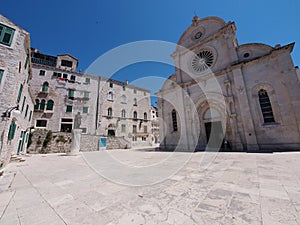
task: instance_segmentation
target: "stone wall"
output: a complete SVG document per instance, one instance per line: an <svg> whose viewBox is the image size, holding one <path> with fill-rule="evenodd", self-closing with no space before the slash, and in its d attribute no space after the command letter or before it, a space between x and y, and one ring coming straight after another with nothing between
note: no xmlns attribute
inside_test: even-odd
<svg viewBox="0 0 300 225"><path fill-rule="evenodd" d="M98 151L99 149L98 145L99 141L99 140L101 136L97 135L88 135L82 134L81 136L80 151L84 152L93 151Z"/></svg>
<svg viewBox="0 0 300 225"><path fill-rule="evenodd" d="M27 57L30 52L30 40L29 33L22 29L0 14L0 23L8 28L13 29L14 33L12 36L11 43L7 45L0 43L0 69L3 73L0 83L0 114L19 105L19 110L21 114L17 114L12 112L10 116L0 119L0 169L9 162L11 155L18 154L24 150L24 144L26 143L26 139L31 124L33 109L33 104L30 92L30 87L28 84L31 72L31 64ZM9 138L8 136L10 127L15 123L15 129L12 129L14 135Z"/></svg>
<svg viewBox="0 0 300 225"><path fill-rule="evenodd" d="M52 132L48 130L44 129L38 129L31 133L31 143L28 149L27 148L27 153L35 154L42 153L62 153L69 152L70 150L71 142L72 140L71 133L57 132ZM47 137L48 134L48 139Z"/></svg>

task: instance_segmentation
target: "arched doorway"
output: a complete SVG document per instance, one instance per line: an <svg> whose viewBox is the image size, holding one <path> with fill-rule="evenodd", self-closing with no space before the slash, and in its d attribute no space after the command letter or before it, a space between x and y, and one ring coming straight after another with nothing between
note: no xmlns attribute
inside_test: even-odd
<svg viewBox="0 0 300 225"><path fill-rule="evenodd" d="M207 148L212 149L216 149L223 148L224 140L224 132L222 124L222 118L221 114L217 109L213 108L208 108L205 112L203 118L205 130L206 138Z"/></svg>

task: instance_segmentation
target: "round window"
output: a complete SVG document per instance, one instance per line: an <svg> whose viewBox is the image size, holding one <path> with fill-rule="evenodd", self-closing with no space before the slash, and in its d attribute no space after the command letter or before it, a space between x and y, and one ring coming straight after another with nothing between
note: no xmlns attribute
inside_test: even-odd
<svg viewBox="0 0 300 225"><path fill-rule="evenodd" d="M210 67L211 67L214 61L214 56L212 52L207 50L206 50L199 52L192 60L192 67L194 71L198 72L202 72L206 70Z"/></svg>

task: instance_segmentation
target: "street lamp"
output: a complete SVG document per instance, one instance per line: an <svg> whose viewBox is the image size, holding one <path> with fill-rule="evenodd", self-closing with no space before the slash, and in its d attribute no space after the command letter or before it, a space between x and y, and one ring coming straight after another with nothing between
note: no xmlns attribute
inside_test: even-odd
<svg viewBox="0 0 300 225"><path fill-rule="evenodd" d="M3 112L1 116L3 119L8 118L10 118L12 112L14 116L17 116L21 114L21 112L19 110L19 105L17 105L17 106L9 108L4 112Z"/></svg>

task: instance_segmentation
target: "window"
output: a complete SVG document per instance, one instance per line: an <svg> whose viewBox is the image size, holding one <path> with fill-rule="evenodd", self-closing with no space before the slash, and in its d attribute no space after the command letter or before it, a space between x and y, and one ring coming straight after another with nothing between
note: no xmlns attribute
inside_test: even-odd
<svg viewBox="0 0 300 225"><path fill-rule="evenodd" d="M47 120L37 120L36 123L36 127L46 127L47 125Z"/></svg>
<svg viewBox="0 0 300 225"><path fill-rule="evenodd" d="M84 92L84 99L89 99L89 92L85 91Z"/></svg>
<svg viewBox="0 0 300 225"><path fill-rule="evenodd" d="M144 120L147 120L147 113L145 111L144 116Z"/></svg>
<svg viewBox="0 0 300 225"><path fill-rule="evenodd" d="M113 108L108 108L108 117L112 117L113 114L112 109Z"/></svg>
<svg viewBox="0 0 300 225"><path fill-rule="evenodd" d="M26 107L25 114L24 118L26 118L28 113L29 105L27 103Z"/></svg>
<svg viewBox="0 0 300 225"><path fill-rule="evenodd" d="M123 124L121 126L121 132L124 133L126 132L126 126L127 125Z"/></svg>
<svg viewBox="0 0 300 225"><path fill-rule="evenodd" d="M136 142L137 141L137 137L135 136L133 136L132 139L133 142Z"/></svg>
<svg viewBox="0 0 300 225"><path fill-rule="evenodd" d="M137 90L135 89L133 90L134 94L137 94Z"/></svg>
<svg viewBox="0 0 300 225"><path fill-rule="evenodd" d="M38 110L39 108L40 103L39 99L36 99L35 101L34 110Z"/></svg>
<svg viewBox="0 0 300 225"><path fill-rule="evenodd" d="M123 87L123 91L126 91L126 87L124 85Z"/></svg>
<svg viewBox="0 0 300 225"><path fill-rule="evenodd" d="M62 77L62 74L61 73L57 73L57 77L60 78Z"/></svg>
<svg viewBox="0 0 300 225"><path fill-rule="evenodd" d="M133 101L134 101L134 104L132 105L137 106L137 99L135 97Z"/></svg>
<svg viewBox="0 0 300 225"><path fill-rule="evenodd" d="M49 83L48 82L44 82L42 86L42 92L48 92Z"/></svg>
<svg viewBox="0 0 300 225"><path fill-rule="evenodd" d="M122 109L121 113L121 117L124 118L126 117L126 113L125 109Z"/></svg>
<svg viewBox="0 0 300 225"><path fill-rule="evenodd" d="M142 137L142 141L146 142L145 141L148 139L146 137Z"/></svg>
<svg viewBox="0 0 300 225"><path fill-rule="evenodd" d="M28 120L30 123L32 116L32 111L31 109Z"/></svg>
<svg viewBox="0 0 300 225"><path fill-rule="evenodd" d="M113 83L110 82L109 87L112 88L113 88Z"/></svg>
<svg viewBox="0 0 300 225"><path fill-rule="evenodd" d="M39 75L41 76L45 76L45 70L40 70ZM57 73L54 72L56 75L57 77ZM53 75L54 77L54 74Z"/></svg>
<svg viewBox="0 0 300 225"><path fill-rule="evenodd" d="M15 121L12 120L10 126L8 136L8 140L10 140L14 139L15 131L16 129L16 125Z"/></svg>
<svg viewBox="0 0 300 225"><path fill-rule="evenodd" d="M72 61L66 60L62 60L61 62L61 66L70 67L72 67L73 63Z"/></svg>
<svg viewBox="0 0 300 225"><path fill-rule="evenodd" d="M267 91L263 89L262 89L258 92L259 100L259 101L263 117L264 121L264 123L270 123L275 122L274 116L273 113L271 104Z"/></svg>
<svg viewBox="0 0 300 225"><path fill-rule="evenodd" d="M113 94L114 93L110 92L108 94L108 100L113 101Z"/></svg>
<svg viewBox="0 0 300 225"><path fill-rule="evenodd" d="M147 126L144 126L144 133L147 133Z"/></svg>
<svg viewBox="0 0 300 225"><path fill-rule="evenodd" d="M26 98L24 95L23 100L21 111L25 110L24 109Z"/></svg>
<svg viewBox="0 0 300 225"><path fill-rule="evenodd" d="M76 80L76 76L75 75L71 75L70 79L71 81L75 81Z"/></svg>
<svg viewBox="0 0 300 225"><path fill-rule="evenodd" d="M0 68L0 85L3 77L4 71L5 70L1 70Z"/></svg>
<svg viewBox="0 0 300 225"><path fill-rule="evenodd" d="M121 98L121 103L126 103L127 99L125 95L122 95Z"/></svg>
<svg viewBox="0 0 300 225"><path fill-rule="evenodd" d="M88 107L83 107L83 113L88 113Z"/></svg>
<svg viewBox="0 0 300 225"><path fill-rule="evenodd" d="M48 100L46 110L52 111L53 110L54 102L53 100Z"/></svg>
<svg viewBox="0 0 300 225"><path fill-rule="evenodd" d="M136 119L137 119L137 112L135 110L133 113L133 118Z"/></svg>
<svg viewBox="0 0 300 225"><path fill-rule="evenodd" d="M28 84L31 78L31 76L30 71L28 71L27 79L26 83L27 82Z"/></svg>
<svg viewBox="0 0 300 225"><path fill-rule="evenodd" d="M24 85L20 84L18 95L17 100L18 104L20 101L23 88L23 86Z"/></svg>
<svg viewBox="0 0 300 225"><path fill-rule="evenodd" d="M46 101L43 99L42 98L40 105L40 110L44 110L45 108Z"/></svg>
<svg viewBox="0 0 300 225"><path fill-rule="evenodd" d="M133 133L137 133L137 126L135 125L133 125Z"/></svg>
<svg viewBox="0 0 300 225"><path fill-rule="evenodd" d="M68 79L68 74L63 74L63 78L66 79Z"/></svg>
<svg viewBox="0 0 300 225"><path fill-rule="evenodd" d="M19 74L21 71L21 62L19 62Z"/></svg>
<svg viewBox="0 0 300 225"><path fill-rule="evenodd" d="M29 59L29 55L27 54L25 61L24 68L26 69L28 65Z"/></svg>
<svg viewBox="0 0 300 225"><path fill-rule="evenodd" d="M85 84L90 84L90 78L85 78Z"/></svg>
<svg viewBox="0 0 300 225"><path fill-rule="evenodd" d="M176 112L173 108L172 113L172 119L173 131L177 131L178 130L177 123L177 117Z"/></svg>
<svg viewBox="0 0 300 225"><path fill-rule="evenodd" d="M0 43L5 45L10 46L12 42L15 30L2 24L0 24Z"/></svg>
<svg viewBox="0 0 300 225"><path fill-rule="evenodd" d="M63 132L70 132L72 131L72 127L73 119L71 118L62 118L61 121L61 127L60 131Z"/></svg>
<svg viewBox="0 0 300 225"><path fill-rule="evenodd" d="M68 98L70 99L74 99L74 94L75 90L71 89L69 89L68 92Z"/></svg>
<svg viewBox="0 0 300 225"><path fill-rule="evenodd" d="M144 94L145 97L147 95L145 91Z"/></svg>
<svg viewBox="0 0 300 225"><path fill-rule="evenodd" d="M72 112L72 106L71 105L67 105L66 110L66 112Z"/></svg>

